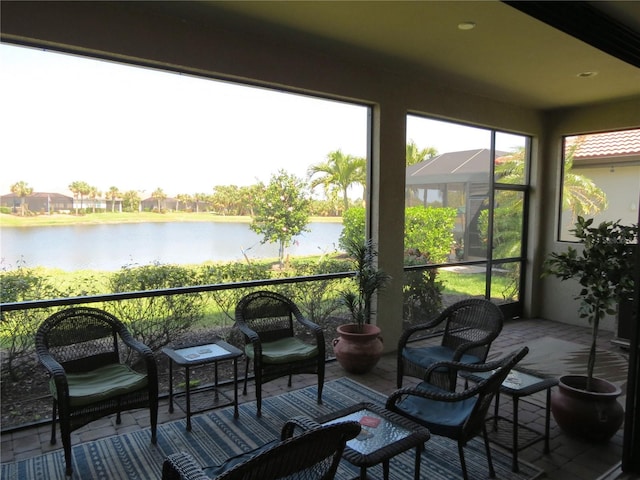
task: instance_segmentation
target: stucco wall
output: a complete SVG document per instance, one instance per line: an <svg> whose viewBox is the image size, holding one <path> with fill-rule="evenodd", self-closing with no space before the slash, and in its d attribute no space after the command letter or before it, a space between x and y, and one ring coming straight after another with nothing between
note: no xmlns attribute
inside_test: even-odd
<svg viewBox="0 0 640 480"><path fill-rule="evenodd" d="M557 227L559 220L560 185L561 180L562 136L640 127L640 97L603 105L598 105L581 108L561 110L547 113L545 119L545 147L541 160L540 182L542 187L542 194L545 198L543 210L545 214L541 219L541 232L540 255L537 261L541 263L550 252L566 250L568 243L557 241ZM579 291L577 282L570 280L562 282L552 277L540 278L536 310L541 317L573 324L586 325L586 320L579 319L577 311L578 303L574 298ZM615 329L615 320L610 318L601 324L602 328L611 330Z"/></svg>

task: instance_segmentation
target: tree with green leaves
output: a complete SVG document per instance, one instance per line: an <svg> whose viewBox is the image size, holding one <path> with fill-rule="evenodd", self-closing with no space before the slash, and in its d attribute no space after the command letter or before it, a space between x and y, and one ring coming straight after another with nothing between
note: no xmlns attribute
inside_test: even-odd
<svg viewBox="0 0 640 480"><path fill-rule="evenodd" d="M90 185L86 182L82 181L74 181L68 186L69 190L73 193L74 197L75 198L80 200L80 206L78 210L77 204L75 209L76 211L76 216L78 213L79 209L83 210L83 201L84 197L90 193L91 189Z"/></svg>
<svg viewBox="0 0 640 480"><path fill-rule="evenodd" d="M102 192L98 190L96 186L90 186L90 188L88 194L89 197L92 201L92 212L95 213L96 209L96 200L101 196Z"/></svg>
<svg viewBox="0 0 640 480"><path fill-rule="evenodd" d="M241 192L242 188L235 185L222 185L214 187L211 199L215 211L223 215L239 215L240 206L243 201ZM252 203L252 199L248 196L245 200L250 203Z"/></svg>
<svg viewBox="0 0 640 480"><path fill-rule="evenodd" d="M366 188L366 159L361 157L357 157L347 154L343 154L340 149L329 153L325 162L312 165L309 167L307 172L311 188L322 185L328 198L330 198L330 192L335 189L341 191L343 199L343 212L349 208L348 189L354 185L360 185Z"/></svg>
<svg viewBox="0 0 640 480"><path fill-rule="evenodd" d="M11 185L11 192L20 198L20 215L24 217L26 210L26 197L33 193L33 188L29 186L27 182L23 181L19 181Z"/></svg>
<svg viewBox="0 0 640 480"><path fill-rule="evenodd" d="M184 206L184 211L188 211L189 209L189 205L192 203L193 199L192 195L181 193L183 194L178 194L176 197L177 201L176 210L178 211L180 210L179 206L181 202Z"/></svg>
<svg viewBox="0 0 640 480"><path fill-rule="evenodd" d="M592 216L607 208L607 202L606 193L601 189L589 178L573 171L574 154L580 142L576 142L567 149L564 162L564 176L562 201L563 209L571 212L572 224L581 216ZM522 147L496 161L495 172L498 183L519 184L524 184L525 178L525 149Z"/></svg>
<svg viewBox="0 0 640 480"><path fill-rule="evenodd" d="M310 201L308 196L306 183L294 175L288 173L280 169L277 174L272 175L270 182L267 186L263 186L261 195L256 196L254 210L255 214L250 226L251 230L263 236L262 243L279 243L279 264L284 267L284 249L290 245L292 238L307 230L309 217Z"/></svg>
<svg viewBox="0 0 640 480"><path fill-rule="evenodd" d="M106 199L111 201L111 212L114 213L115 211L115 206L116 200L120 198L122 194L121 193L117 187L113 186L111 186L107 192L105 194Z"/></svg>
<svg viewBox="0 0 640 480"><path fill-rule="evenodd" d="M128 190L123 195L123 207L126 212L135 212L139 210L140 203L141 201L139 193L135 190Z"/></svg>
<svg viewBox="0 0 640 480"><path fill-rule="evenodd" d="M201 203L206 203L209 201L209 197L210 196L205 193L195 193L193 197L196 209L196 213L199 213L199 207Z"/></svg>
<svg viewBox="0 0 640 480"><path fill-rule="evenodd" d="M571 219L573 223L577 222L578 217L592 216L606 209L607 207L607 200L606 193L602 190L590 179L584 175L578 174L573 171L574 154L580 143L580 140L566 150L564 165L563 194L562 199L563 205L563 209L571 211L572 215Z"/></svg>
<svg viewBox="0 0 640 480"><path fill-rule="evenodd" d="M164 201L167 197L166 193L161 189L163 188L158 188L152 192L151 197L156 200L157 204L157 210L159 213L162 212L162 201Z"/></svg>
<svg viewBox="0 0 640 480"><path fill-rule="evenodd" d="M417 146L414 140L410 140L406 145L406 165L408 166L416 164L428 159L432 158L438 155L438 150L434 147L428 147L421 149Z"/></svg>

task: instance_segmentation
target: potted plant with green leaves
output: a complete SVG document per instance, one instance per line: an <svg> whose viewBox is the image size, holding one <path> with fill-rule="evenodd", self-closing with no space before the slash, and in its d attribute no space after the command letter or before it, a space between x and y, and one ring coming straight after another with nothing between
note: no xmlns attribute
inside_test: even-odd
<svg viewBox="0 0 640 480"><path fill-rule="evenodd" d="M339 363L350 373L365 373L371 370L377 363L382 353L383 348L380 328L376 325L371 324L374 296L390 281L390 276L376 266L377 251L374 244L371 240L361 242L354 240L346 241L346 252L353 261L355 269L354 282L353 287L341 292L341 303L349 311L351 318L351 323L341 325L336 329L340 336L333 341L334 353Z"/></svg>
<svg viewBox="0 0 640 480"><path fill-rule="evenodd" d="M608 441L620 427L624 413L616 398L621 394L620 388L605 379L594 377L597 349L597 342L601 320L607 315L616 314L620 300L633 296L634 287L635 249L633 245L637 242L638 225L625 226L618 221L601 222L597 227L592 226L593 220L579 217L571 231L584 245L582 252L572 247L561 253L551 253L544 265L545 274L555 276L563 280L576 279L581 287L576 299L580 300L579 309L579 318L587 318L592 328L591 343L585 375L566 375L559 378L559 390L553 394L551 405L553 414L559 426L567 432L595 441Z"/></svg>

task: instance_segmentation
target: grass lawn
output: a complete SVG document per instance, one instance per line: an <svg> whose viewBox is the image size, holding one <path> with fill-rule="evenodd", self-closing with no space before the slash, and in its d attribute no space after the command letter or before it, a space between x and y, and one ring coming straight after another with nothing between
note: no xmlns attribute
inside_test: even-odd
<svg viewBox="0 0 640 480"><path fill-rule="evenodd" d="M37 226L103 224L132 223L171 222L208 222L251 223L251 216L222 216L204 212L199 213L189 212L173 212L165 213L143 212L113 212L102 212L100 213L90 213L78 215L66 214L39 215L22 217L8 214L0 214L0 227L24 227ZM308 222L342 222L342 217L310 217Z"/></svg>

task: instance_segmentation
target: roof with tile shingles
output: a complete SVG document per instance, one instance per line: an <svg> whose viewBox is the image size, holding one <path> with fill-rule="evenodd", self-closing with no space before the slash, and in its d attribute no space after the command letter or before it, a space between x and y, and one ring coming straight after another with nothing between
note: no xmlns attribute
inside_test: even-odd
<svg viewBox="0 0 640 480"><path fill-rule="evenodd" d="M575 160L615 157L620 157L636 155L640 154L640 129L634 129L632 130L627 130L588 135L576 136L574 141L579 143L573 156Z"/></svg>

